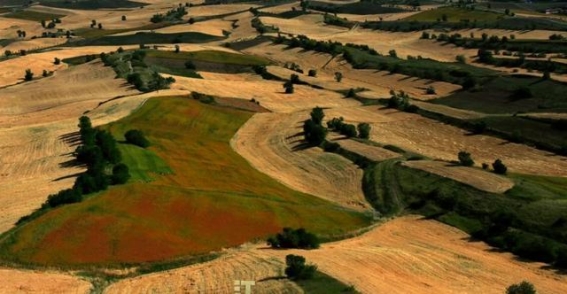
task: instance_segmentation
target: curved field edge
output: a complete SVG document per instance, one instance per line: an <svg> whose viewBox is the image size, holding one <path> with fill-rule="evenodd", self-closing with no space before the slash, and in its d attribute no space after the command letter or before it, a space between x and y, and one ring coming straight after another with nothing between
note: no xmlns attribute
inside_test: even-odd
<svg viewBox="0 0 567 294"><path fill-rule="evenodd" d="M106 127L120 140L126 130L134 128L142 130L153 144L150 148L172 169L172 174L151 174L156 179L150 183L131 182L125 186L115 187L81 202L56 209L33 221L3 235L0 246L0 256L5 261L29 264L62 266L100 265L109 266L158 261L196 254L201 254L240 244L275 233L285 226L302 227L319 234L328 236L342 234L369 225L369 218L360 213L342 208L313 196L293 191L254 169L242 158L230 148L229 139L253 113L203 104L183 97L149 99L144 106L131 115ZM126 161L138 159L125 156Z"/></svg>

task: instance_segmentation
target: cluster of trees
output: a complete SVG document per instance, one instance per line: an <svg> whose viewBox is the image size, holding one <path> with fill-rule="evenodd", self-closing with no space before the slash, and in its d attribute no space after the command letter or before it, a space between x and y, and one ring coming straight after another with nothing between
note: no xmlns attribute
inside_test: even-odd
<svg viewBox="0 0 567 294"><path fill-rule="evenodd" d="M286 62L284 65L284 68L292 70L299 73L304 73L304 71L305 70L301 69L300 65L295 63L296 62L292 62L290 63Z"/></svg>
<svg viewBox="0 0 567 294"><path fill-rule="evenodd" d="M26 36L26 31L21 30L17 30L18 39L19 38L25 38Z"/></svg>
<svg viewBox="0 0 567 294"><path fill-rule="evenodd" d="M290 254L286 256L286 264L285 273L288 278L292 280L304 280L311 279L317 271L317 266L310 264L306 264L306 259L302 256Z"/></svg>
<svg viewBox="0 0 567 294"><path fill-rule="evenodd" d="M124 134L127 143L138 146L144 148L149 147L150 143L144 135L142 131L134 129L128 131Z"/></svg>
<svg viewBox="0 0 567 294"><path fill-rule="evenodd" d="M278 27L273 25L269 26L264 25L260 19L261 18L256 17L251 20L251 26L255 28L259 34L263 35L265 33L274 32L278 32L279 30L279 28Z"/></svg>
<svg viewBox="0 0 567 294"><path fill-rule="evenodd" d="M50 195L46 203L51 208L66 204L80 202L83 194L84 195L107 189L108 185L116 185L126 183L130 177L129 170L127 166L121 162L121 154L117 146L116 140L109 132L93 128L90 119L83 115L79 120L79 133L82 144L78 146L74 153L78 162L86 165L87 171L76 178L76 180L72 189L63 190L56 194ZM112 173L108 173L109 166L111 166Z"/></svg>
<svg viewBox="0 0 567 294"><path fill-rule="evenodd" d="M399 91L397 94L394 90L390 91L391 96L387 104L388 107L397 109L403 111L415 113L418 109L417 106L413 105L409 102L409 95L403 91Z"/></svg>
<svg viewBox="0 0 567 294"><path fill-rule="evenodd" d="M287 228L283 228L282 232L268 238L267 241L268 245L274 248L289 248L310 249L314 249L319 248L320 244L320 240L315 234L308 232L302 228L297 229Z"/></svg>
<svg viewBox="0 0 567 294"><path fill-rule="evenodd" d="M555 42L544 40L516 40L514 35L499 37L495 35L490 36L484 32L480 38L475 38L473 33L470 37L463 37L461 34L457 33L449 35L444 33L442 33L435 37L437 41L453 44L460 47L469 48L480 48L488 50L505 50L526 53L563 53L567 53L567 43L563 42ZM422 33L422 38L425 36Z"/></svg>
<svg viewBox="0 0 567 294"><path fill-rule="evenodd" d="M518 284L514 284L510 286L506 289L506 294L535 294L537 293L535 287L530 282L526 281L522 281L522 282Z"/></svg>
<svg viewBox="0 0 567 294"><path fill-rule="evenodd" d="M317 107L312 110L310 114L311 118L305 121L303 127L305 139L309 144L313 146L317 146L321 145L324 141L327 134L327 130L322 124L323 119L325 115L322 108Z"/></svg>
<svg viewBox="0 0 567 294"><path fill-rule="evenodd" d="M165 15L160 13L156 14L153 15L150 20L153 23L157 23L165 21L178 21L182 19L184 15L185 15L189 14L184 6L179 6L179 7L169 10Z"/></svg>
<svg viewBox="0 0 567 294"><path fill-rule="evenodd" d="M60 24L61 22L62 21L58 18L53 18L48 24L45 19L40 21L41 25L43 28L52 29L56 27L56 24Z"/></svg>
<svg viewBox="0 0 567 294"><path fill-rule="evenodd" d="M283 84L283 88L285 89L285 93L288 94L293 94L294 92L294 84L300 84L301 82L298 75L296 74L291 74L290 77L290 79Z"/></svg>
<svg viewBox="0 0 567 294"><path fill-rule="evenodd" d="M328 129L338 132L343 135L349 138L354 137L358 137L362 139L368 139L371 131L371 126L367 123L360 123L356 126L352 124L344 123L344 117L340 117L338 118L334 118L328 121L327 120L327 125Z"/></svg>
<svg viewBox="0 0 567 294"><path fill-rule="evenodd" d="M458 154L458 160L460 165L465 166L473 166L475 163L470 153L465 151L460 151ZM493 170L495 173L500 174L506 174L507 172L507 166L503 163L501 159L496 159L492 164ZM487 163L483 163L482 167L486 170L487 168L488 170L488 165Z"/></svg>
<svg viewBox="0 0 567 294"><path fill-rule="evenodd" d="M517 67L524 68L530 70L535 70L540 71L547 74L546 75L545 79L549 79L549 73L553 72L555 73L562 74L567 73L567 65L558 62L554 62L550 60L529 60L525 59L525 54L520 53L517 59L509 58L495 58L493 54L490 50L483 49L479 49L477 55L478 61L482 63L489 64L502 67Z"/></svg>

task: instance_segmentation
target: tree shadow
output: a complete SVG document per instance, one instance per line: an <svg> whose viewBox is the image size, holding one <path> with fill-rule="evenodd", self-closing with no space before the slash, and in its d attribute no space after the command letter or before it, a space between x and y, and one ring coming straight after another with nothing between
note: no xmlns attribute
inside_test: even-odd
<svg viewBox="0 0 567 294"><path fill-rule="evenodd" d="M301 143L292 147L291 150L294 152L305 150L310 148L313 147L312 145L305 141L301 140Z"/></svg>
<svg viewBox="0 0 567 294"><path fill-rule="evenodd" d="M72 147L72 146L76 146L80 145L81 141L80 135L78 131L74 132L73 132L61 135L60 137L59 135L59 139L68 145Z"/></svg>
<svg viewBox="0 0 567 294"><path fill-rule="evenodd" d="M274 276L272 277L267 277L259 280L256 282L260 282L273 281L284 280L288 278L285 276Z"/></svg>
<svg viewBox="0 0 567 294"><path fill-rule="evenodd" d="M56 178L51 181L55 182L60 181L65 179L74 178L75 178L81 175L82 174L84 173L80 172L78 173L72 174Z"/></svg>

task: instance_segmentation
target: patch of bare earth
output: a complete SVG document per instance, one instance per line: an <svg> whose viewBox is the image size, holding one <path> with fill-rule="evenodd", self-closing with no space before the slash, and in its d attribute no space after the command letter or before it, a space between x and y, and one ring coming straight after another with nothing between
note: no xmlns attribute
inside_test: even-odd
<svg viewBox="0 0 567 294"><path fill-rule="evenodd" d="M24 293L49 293L72 294L83 294L90 293L92 285L88 282L72 276L53 272L39 272L11 269L0 269L0 293L9 293L13 294Z"/></svg>
<svg viewBox="0 0 567 294"><path fill-rule="evenodd" d="M495 193L503 193L512 188L514 185L513 181L509 179L490 172L470 167L467 167L440 161L435 161L422 160L418 161L407 161L403 163L403 165L416 169L422 170L447 178L457 181L484 191Z"/></svg>
<svg viewBox="0 0 567 294"><path fill-rule="evenodd" d="M361 186L363 171L351 162L338 155L325 152L319 148L305 146L302 134L302 124L309 116L307 111L288 113L268 113L256 114L240 128L231 141L232 148L251 163L255 168L290 187L299 191L311 194L337 203L345 206L360 209L368 208Z"/></svg>

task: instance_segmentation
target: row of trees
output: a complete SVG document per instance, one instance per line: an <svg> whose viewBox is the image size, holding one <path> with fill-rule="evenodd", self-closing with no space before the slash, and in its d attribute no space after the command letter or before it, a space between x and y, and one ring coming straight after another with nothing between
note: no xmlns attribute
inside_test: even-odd
<svg viewBox="0 0 567 294"><path fill-rule="evenodd" d="M303 128L305 139L311 146L320 146L325 140L328 130L336 131L349 138L354 137L358 137L364 139L368 139L371 131L371 126L367 123L360 123L356 126L352 124L344 123L344 118L334 118L326 122L327 128L322 125L323 120L325 116L323 109L319 107L314 107L310 114L310 118L304 122Z"/></svg>
<svg viewBox="0 0 567 294"><path fill-rule="evenodd" d="M458 160L460 165L465 166L473 166L475 162L474 161L470 153L465 151L460 151L458 154ZM500 174L506 174L507 172L507 166L500 159L496 159L492 164L492 167L495 173ZM484 170L488 169L488 164L483 162L482 166Z"/></svg>
<svg viewBox="0 0 567 294"><path fill-rule="evenodd" d="M268 245L274 248L289 248L310 249L314 249L319 248L320 244L320 240L315 234L308 232L302 228L297 229L287 228L283 228L282 232L268 238L267 241Z"/></svg>
<svg viewBox="0 0 567 294"><path fill-rule="evenodd" d="M165 21L178 21L182 19L184 15L185 15L189 14L184 6L179 6L179 7L171 9L164 15L160 13L156 14L153 15L150 20L153 23L157 23Z"/></svg>
<svg viewBox="0 0 567 294"><path fill-rule="evenodd" d="M352 124L344 123L344 117L340 117L338 118L334 118L328 121L327 122L327 126L330 130L338 132L343 135L349 138L353 137L357 137L363 139L369 139L371 128L370 124L366 123L360 123L356 126Z"/></svg>

